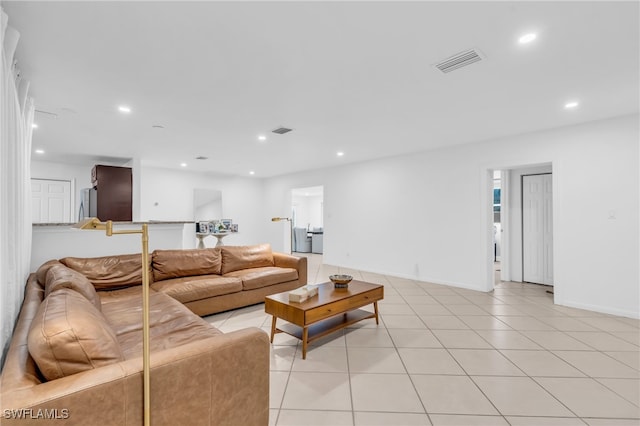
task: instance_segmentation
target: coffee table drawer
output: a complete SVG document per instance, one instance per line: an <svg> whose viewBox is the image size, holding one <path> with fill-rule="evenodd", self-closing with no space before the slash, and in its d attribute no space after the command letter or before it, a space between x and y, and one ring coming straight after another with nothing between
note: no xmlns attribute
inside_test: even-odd
<svg viewBox="0 0 640 426"><path fill-rule="evenodd" d="M370 304L375 303L373 302L383 299L383 294L382 289L376 289L376 290L361 294L353 296L348 299L349 305L349 309L353 309Z"/></svg>
<svg viewBox="0 0 640 426"><path fill-rule="evenodd" d="M350 304L348 299L345 299L328 304L315 308L309 310L305 312L305 324L310 324L323 319L328 318L335 315L346 312L349 308Z"/></svg>

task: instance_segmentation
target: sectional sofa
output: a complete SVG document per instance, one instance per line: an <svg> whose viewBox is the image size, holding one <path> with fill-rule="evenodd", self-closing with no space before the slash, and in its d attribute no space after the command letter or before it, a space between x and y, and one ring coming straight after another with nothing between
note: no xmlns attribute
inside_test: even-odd
<svg viewBox="0 0 640 426"><path fill-rule="evenodd" d="M24 300L0 379L2 424L43 424L47 419L61 425L140 425L142 421L142 340L141 336L142 270L140 255L123 255L98 258L67 258L46 262L27 281ZM151 421L153 425L266 425L268 420L269 376L269 343L267 334L254 327L224 334L199 316L262 302L265 295L292 289L306 284L306 259L273 252L268 245L193 250L157 250L151 254L150 315L151 389Z"/></svg>

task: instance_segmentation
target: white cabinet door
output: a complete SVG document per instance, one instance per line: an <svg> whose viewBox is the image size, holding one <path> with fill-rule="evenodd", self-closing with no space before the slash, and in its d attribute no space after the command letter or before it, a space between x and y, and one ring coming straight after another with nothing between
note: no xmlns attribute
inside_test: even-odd
<svg viewBox="0 0 640 426"><path fill-rule="evenodd" d="M523 224L523 281L549 285L553 285L553 237L552 214L552 174L541 174L539 175L526 175L522 177L522 191L523 197L522 216Z"/></svg>
<svg viewBox="0 0 640 426"><path fill-rule="evenodd" d="M32 223L71 223L71 181L36 179L31 179L32 195Z"/></svg>

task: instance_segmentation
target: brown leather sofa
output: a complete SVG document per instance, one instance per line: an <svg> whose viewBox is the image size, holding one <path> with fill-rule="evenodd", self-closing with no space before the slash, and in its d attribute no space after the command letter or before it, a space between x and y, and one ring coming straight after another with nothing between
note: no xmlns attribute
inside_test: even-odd
<svg viewBox="0 0 640 426"><path fill-rule="evenodd" d="M269 243L252 246L225 246L217 248L200 250L157 250L152 253L152 289L169 295L182 303L195 313L202 316L263 302L265 296L294 289L307 283L307 258L272 252Z"/></svg>
<svg viewBox="0 0 640 426"><path fill-rule="evenodd" d="M45 424L47 419L61 425L140 425L142 421L141 263L139 254L89 259L69 258L44 263L27 281L24 300L0 380L2 424ZM151 421L153 425L268 425L269 391L269 343L267 334L255 327L223 334L199 316L263 301L264 295L287 290L306 284L306 259L272 252L268 245L243 247L224 247L220 249L155 251L151 257L150 325L151 379Z"/></svg>

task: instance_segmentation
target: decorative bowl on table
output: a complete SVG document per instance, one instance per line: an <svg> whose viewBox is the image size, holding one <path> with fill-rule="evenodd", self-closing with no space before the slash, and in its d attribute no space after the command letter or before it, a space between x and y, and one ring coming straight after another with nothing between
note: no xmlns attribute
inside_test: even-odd
<svg viewBox="0 0 640 426"><path fill-rule="evenodd" d="M350 281L351 282L353 278L353 277L349 275L343 274L337 274L335 275L330 275L329 278L334 284L335 289L336 288L347 288Z"/></svg>

